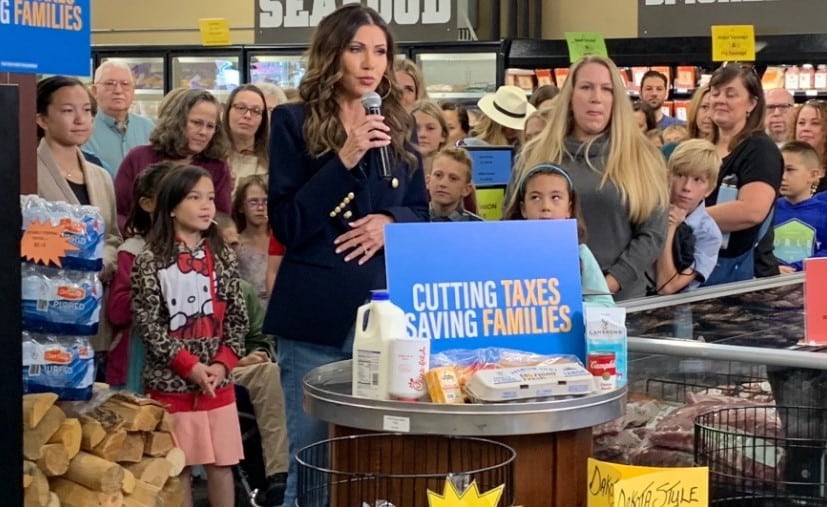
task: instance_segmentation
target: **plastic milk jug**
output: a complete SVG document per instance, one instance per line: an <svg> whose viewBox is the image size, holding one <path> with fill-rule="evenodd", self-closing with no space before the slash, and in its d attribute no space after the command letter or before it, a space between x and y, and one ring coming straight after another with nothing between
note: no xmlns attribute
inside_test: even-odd
<svg viewBox="0 0 827 507"><path fill-rule="evenodd" d="M387 291L378 290L372 292L371 302L359 307L357 314L353 350L352 392L354 396L384 400L388 399L389 351L389 343L394 339L407 337L405 314L403 310L391 302Z"/></svg>

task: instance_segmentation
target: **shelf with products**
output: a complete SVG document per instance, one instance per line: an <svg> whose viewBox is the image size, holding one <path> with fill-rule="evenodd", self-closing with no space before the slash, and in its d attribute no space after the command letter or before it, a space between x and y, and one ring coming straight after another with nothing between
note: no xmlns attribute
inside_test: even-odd
<svg viewBox="0 0 827 507"><path fill-rule="evenodd" d="M619 68L633 69L644 66L667 67L677 79L681 79L681 71L685 68L696 68L695 85L674 87L680 92L673 90L670 98L689 98L695 86L703 84L719 63L711 62L711 38L704 36L692 37L666 37L606 39L607 52ZM815 85L815 74L821 65L827 64L827 34L775 35L765 35L757 34L756 39L757 54L755 65L757 73L763 77L767 69L782 69L781 76L786 80L784 73L789 67L812 66L813 76L811 85L786 86L786 82L778 87L785 87L794 93L797 102L813 98L827 97L827 81L821 86ZM569 69L568 49L565 40L540 40L515 39L507 41L505 67L523 69ZM636 77L633 71L629 78ZM629 79L638 83L640 79Z"/></svg>

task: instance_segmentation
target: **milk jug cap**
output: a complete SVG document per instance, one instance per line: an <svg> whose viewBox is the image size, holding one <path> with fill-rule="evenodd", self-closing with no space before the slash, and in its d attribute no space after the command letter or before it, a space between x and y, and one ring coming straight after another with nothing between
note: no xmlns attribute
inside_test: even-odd
<svg viewBox="0 0 827 507"><path fill-rule="evenodd" d="M371 301L387 301L390 299L389 294L387 290L371 290Z"/></svg>

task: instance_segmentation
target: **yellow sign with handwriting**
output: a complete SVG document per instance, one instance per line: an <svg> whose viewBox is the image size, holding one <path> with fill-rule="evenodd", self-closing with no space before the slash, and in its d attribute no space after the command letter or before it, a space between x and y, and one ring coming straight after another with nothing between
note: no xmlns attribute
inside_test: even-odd
<svg viewBox="0 0 827 507"><path fill-rule="evenodd" d="M756 58L756 49L754 27L753 25L711 25L712 41L712 61L717 62L733 61L742 62L755 62Z"/></svg>
<svg viewBox="0 0 827 507"><path fill-rule="evenodd" d="M672 468L644 467L615 464L590 458L588 462L588 496L587 507L623 507L632 505L636 506L691 507L706 507L708 503L708 467Z"/></svg>
<svg viewBox="0 0 827 507"><path fill-rule="evenodd" d="M207 46L231 45L230 30L227 20L224 18L201 18L199 21L199 27L201 35L202 45Z"/></svg>
<svg viewBox="0 0 827 507"><path fill-rule="evenodd" d="M476 190L477 213L485 220L490 221L496 221L503 218L505 204L504 199L505 189L501 188L482 188Z"/></svg>

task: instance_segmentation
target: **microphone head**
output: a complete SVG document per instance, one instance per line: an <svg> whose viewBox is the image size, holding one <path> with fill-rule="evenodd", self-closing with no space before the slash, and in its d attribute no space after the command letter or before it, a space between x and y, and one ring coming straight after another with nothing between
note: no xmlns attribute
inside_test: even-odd
<svg viewBox="0 0 827 507"><path fill-rule="evenodd" d="M362 97L361 100L362 105L367 109L377 108L377 109L381 108L382 100L381 96L374 91L365 93Z"/></svg>

